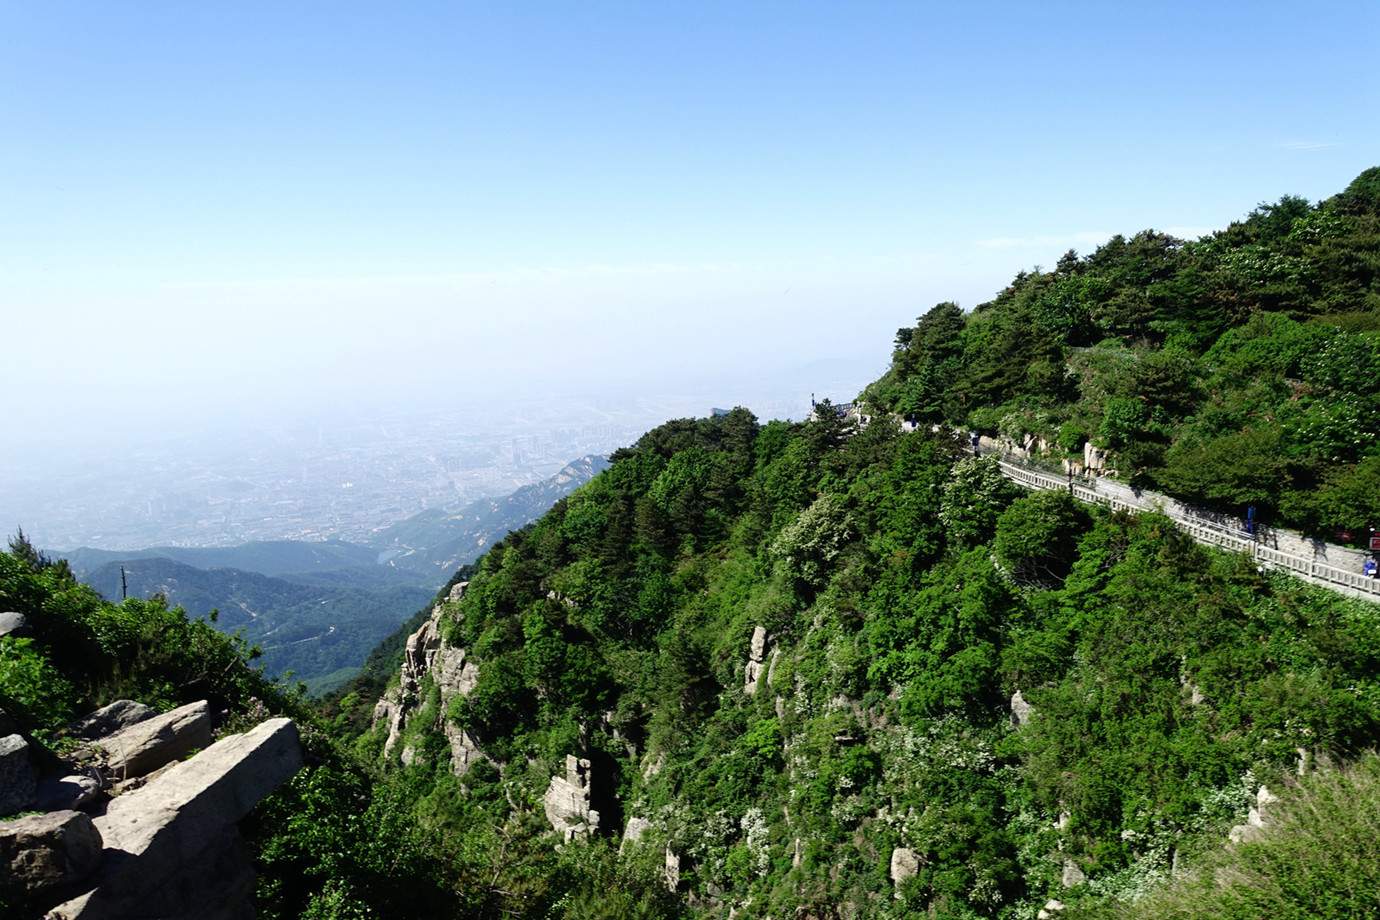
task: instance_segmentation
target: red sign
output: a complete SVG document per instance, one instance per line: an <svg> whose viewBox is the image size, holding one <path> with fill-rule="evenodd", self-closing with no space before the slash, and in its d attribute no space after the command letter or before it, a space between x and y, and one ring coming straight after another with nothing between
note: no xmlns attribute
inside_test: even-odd
<svg viewBox="0 0 1380 920"><path fill-rule="evenodd" d="M1380 534L1372 534L1370 538L1370 549L1373 551L1380 551Z"/></svg>

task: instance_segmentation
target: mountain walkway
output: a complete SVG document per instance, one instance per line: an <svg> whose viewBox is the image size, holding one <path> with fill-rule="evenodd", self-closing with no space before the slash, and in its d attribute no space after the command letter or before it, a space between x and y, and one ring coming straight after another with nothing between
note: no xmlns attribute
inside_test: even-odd
<svg viewBox="0 0 1380 920"><path fill-rule="evenodd" d="M1257 527L1254 533L1247 532L1238 519L1199 510L1162 494L1136 489L1118 482L1100 478L1085 479L1067 474L1061 475L1027 465L991 440L983 437L979 452L997 457L1003 475L1020 486L1034 490L1061 489L1083 502L1120 510L1158 512L1168 517L1197 542L1235 552L1246 552L1262 568L1278 568L1311 583L1353 597L1380 602L1380 578L1371 578L1360 573L1365 552L1303 538L1294 533L1264 526Z"/></svg>

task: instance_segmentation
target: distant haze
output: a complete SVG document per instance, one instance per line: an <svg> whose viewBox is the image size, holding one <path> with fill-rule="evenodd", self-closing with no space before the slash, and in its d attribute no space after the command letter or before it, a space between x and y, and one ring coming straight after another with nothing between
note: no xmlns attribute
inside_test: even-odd
<svg viewBox="0 0 1380 920"><path fill-rule="evenodd" d="M633 444L642 433L669 418L707 416L713 408L745 405L763 418L804 418L812 395L846 402L877 374L877 368L859 362L827 361L790 369L761 379L725 377L671 394L643 395L633 386L600 391L575 378L544 396L502 391L490 401L428 407L425 395L394 403L347 399L331 409L299 405L255 418L252 411L218 424L206 416L170 417L165 428L129 430L13 454L3 469L6 488L0 495L0 521L11 534L21 527L38 545L54 551L82 546L127 550L156 546L231 546L254 540L346 540L364 544L388 527L427 509L455 510L477 499L501 496L553 474L571 460Z"/></svg>

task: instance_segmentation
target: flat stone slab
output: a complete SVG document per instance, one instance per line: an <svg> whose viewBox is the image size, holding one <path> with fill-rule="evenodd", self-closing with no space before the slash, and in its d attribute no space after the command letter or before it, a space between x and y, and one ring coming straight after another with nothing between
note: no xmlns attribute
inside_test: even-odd
<svg viewBox="0 0 1380 920"><path fill-rule="evenodd" d="M96 742L108 753L108 766L112 776L119 779L142 776L186 756L194 750L208 747L213 740L208 701L199 701L137 723L105 737Z"/></svg>

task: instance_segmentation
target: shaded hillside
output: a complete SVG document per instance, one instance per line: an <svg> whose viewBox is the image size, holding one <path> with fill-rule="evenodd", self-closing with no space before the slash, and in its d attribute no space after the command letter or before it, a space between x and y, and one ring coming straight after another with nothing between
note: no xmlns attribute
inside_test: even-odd
<svg viewBox="0 0 1380 920"><path fill-rule="evenodd" d="M377 561L377 551L342 541L313 542L285 541L256 541L238 546L209 548L159 547L134 551L109 551L84 547L56 554L66 559L76 573L82 575L110 563L119 563L134 559L162 558L201 568L231 568L272 576L280 576L298 573L320 573L343 568L373 566Z"/></svg>
<svg viewBox="0 0 1380 920"><path fill-rule="evenodd" d="M219 611L214 625L229 634L243 629L244 640L263 649L260 661L272 677L291 670L297 679L309 680L360 666L370 650L430 599L432 590L404 585L375 592L353 587L312 586L234 569L203 569L166 559L140 559L125 564L130 596L146 598L162 594L170 603L185 608L192 617L205 617L214 609ZM121 598L120 565L110 563L88 574L85 581L108 598Z"/></svg>
<svg viewBox="0 0 1380 920"><path fill-rule="evenodd" d="M140 597L160 592L198 617L218 608L218 627L229 632L244 628L247 641L261 645L269 674L292 672L318 696L352 680L369 652L410 617L426 614L435 587L509 531L527 525L559 499L608 465L604 458L588 457L573 462L558 474L501 498L476 501L460 512L427 511L388 530L382 540L395 560L378 565L379 551L342 542L304 543L289 541L258 542L231 548L146 550L131 553L81 549L65 555L75 571L112 599L121 596L120 568L125 568L130 594ZM214 563L241 561L249 568Z"/></svg>
<svg viewBox="0 0 1380 920"><path fill-rule="evenodd" d="M516 530L537 519L557 501L591 478L608 465L604 457L587 456L569 464L553 477L517 490L505 498L479 500L456 512L428 510L382 532L372 545L381 552L390 565L423 575L437 583L445 580L460 566L472 561L510 530Z"/></svg>

